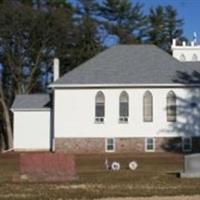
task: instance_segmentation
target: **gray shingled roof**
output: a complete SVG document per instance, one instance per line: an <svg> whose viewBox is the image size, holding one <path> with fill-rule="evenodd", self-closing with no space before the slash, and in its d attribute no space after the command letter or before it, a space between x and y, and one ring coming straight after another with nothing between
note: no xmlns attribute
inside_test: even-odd
<svg viewBox="0 0 200 200"><path fill-rule="evenodd" d="M176 73L176 79L175 77L174 82L178 83L189 84L200 84L200 62L183 62L183 66L184 65L186 69L184 70L177 70Z"/></svg>
<svg viewBox="0 0 200 200"><path fill-rule="evenodd" d="M183 62L184 66L185 64L187 68L193 67L191 68L194 69L196 68L196 69L200 68L200 62L199 61L197 62Z"/></svg>
<svg viewBox="0 0 200 200"><path fill-rule="evenodd" d="M198 65L187 63L189 64L182 63L154 45L118 45L104 51L93 58L82 64L78 67L66 74L55 82L54 81L53 85L68 84L66 85L75 84L170 84L176 82L178 72L187 73L191 74L194 70L200 72L200 68Z"/></svg>
<svg viewBox="0 0 200 200"><path fill-rule="evenodd" d="M47 109L49 108L50 100L49 95L45 94L30 94L28 95L17 95L11 108L12 109L42 109L46 108Z"/></svg>

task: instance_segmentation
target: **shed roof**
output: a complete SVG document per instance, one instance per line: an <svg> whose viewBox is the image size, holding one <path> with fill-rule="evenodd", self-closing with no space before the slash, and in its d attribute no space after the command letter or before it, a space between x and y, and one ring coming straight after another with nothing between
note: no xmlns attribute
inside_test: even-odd
<svg viewBox="0 0 200 200"><path fill-rule="evenodd" d="M48 94L29 94L27 95L17 95L15 99L11 108L11 110L16 110L33 109L49 109L50 107L50 99Z"/></svg>

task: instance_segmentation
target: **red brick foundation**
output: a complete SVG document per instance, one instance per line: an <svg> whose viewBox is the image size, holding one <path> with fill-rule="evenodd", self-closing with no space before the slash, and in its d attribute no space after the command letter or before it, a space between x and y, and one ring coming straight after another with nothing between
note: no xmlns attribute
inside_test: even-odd
<svg viewBox="0 0 200 200"><path fill-rule="evenodd" d="M59 152L76 153L104 153L105 151L105 139L103 138L56 138L55 141L55 150Z"/></svg>
<svg viewBox="0 0 200 200"><path fill-rule="evenodd" d="M115 143L116 147L116 152L122 153L131 152L144 152L145 146L145 138L117 138L115 139L116 145Z"/></svg>
<svg viewBox="0 0 200 200"><path fill-rule="evenodd" d="M57 152L78 153L105 153L105 138L56 138L55 141L55 149ZM142 138L115 138L115 153L122 153L141 152L145 152L145 138L140 137ZM178 137L174 138L155 138L155 152L174 152L181 153L182 151L182 141L181 137ZM192 142L193 146L192 152L200 152L200 138L195 137L197 138L192 138Z"/></svg>

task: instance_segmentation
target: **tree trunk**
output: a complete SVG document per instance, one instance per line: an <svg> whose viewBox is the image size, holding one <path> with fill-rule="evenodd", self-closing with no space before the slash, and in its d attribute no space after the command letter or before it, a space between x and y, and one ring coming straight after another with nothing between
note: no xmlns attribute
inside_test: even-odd
<svg viewBox="0 0 200 200"><path fill-rule="evenodd" d="M9 148L10 150L13 146L13 140L12 129L9 113L9 109L4 101L2 99L0 100L3 110L3 120L5 124L5 128L7 139L6 137L7 143L8 150Z"/></svg>
<svg viewBox="0 0 200 200"><path fill-rule="evenodd" d="M3 91L2 84L0 84L0 105L2 106L3 114L3 121L5 128L6 136L7 144L7 148L10 149L13 147L13 140L12 129L10 117L9 112L9 108L6 103L5 100L4 92Z"/></svg>

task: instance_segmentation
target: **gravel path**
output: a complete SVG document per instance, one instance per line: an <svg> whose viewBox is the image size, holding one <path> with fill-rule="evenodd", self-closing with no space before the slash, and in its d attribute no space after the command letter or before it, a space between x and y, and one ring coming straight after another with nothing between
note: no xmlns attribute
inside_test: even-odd
<svg viewBox="0 0 200 200"><path fill-rule="evenodd" d="M130 198L132 197L128 198L103 198L98 200L200 200L200 195L194 195L192 196L179 196L171 197L173 196L164 197L160 197L156 196L152 197L138 197Z"/></svg>

